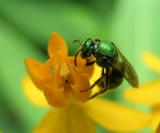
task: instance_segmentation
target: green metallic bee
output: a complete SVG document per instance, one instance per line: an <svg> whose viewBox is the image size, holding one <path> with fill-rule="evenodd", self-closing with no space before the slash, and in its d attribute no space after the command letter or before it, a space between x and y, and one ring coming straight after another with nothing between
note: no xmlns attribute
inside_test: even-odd
<svg viewBox="0 0 160 133"><path fill-rule="evenodd" d="M81 91L84 92L85 92L91 89L96 85L97 85L101 88L99 92L98 92L89 98L92 98L100 94L101 94L110 89L114 89L115 88L121 84L124 78L125 78L132 87L137 88L138 88L139 84L138 78L136 73L134 69L128 61L120 51L115 45L113 42L105 41L106 40L92 39L88 38L83 45L82 45L79 40L75 40L74 42L77 42L81 44L81 48L78 50L75 56L75 65L77 65L77 61L76 59L78 54L80 53L80 54L83 59L87 59L87 58L92 56L92 54L95 58L95 60L91 62L86 61L86 66L89 66L95 63L101 67L102 67L102 70L101 77L99 77L88 89Z"/></svg>

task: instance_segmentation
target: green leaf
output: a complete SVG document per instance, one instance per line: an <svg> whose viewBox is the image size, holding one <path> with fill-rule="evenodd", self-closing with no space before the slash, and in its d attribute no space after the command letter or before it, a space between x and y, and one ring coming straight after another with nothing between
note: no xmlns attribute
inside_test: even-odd
<svg viewBox="0 0 160 133"><path fill-rule="evenodd" d="M63 3L59 3L35 2L27 2L29 1L22 2L18 1L13 3L8 4L7 2L2 2L0 5L1 9L8 20L15 24L13 25L16 27L24 33L34 39L38 41L40 45L44 46L45 42L47 41L49 37L51 32L58 32L63 35L65 39L69 42L71 50L72 52L73 46L72 41L76 39L81 39L81 38L85 39L89 37L97 35L98 23L94 14L88 9L82 6L77 5L73 4L69 4L65 2ZM42 41L40 41L40 38L43 38Z"/></svg>
<svg viewBox="0 0 160 133"><path fill-rule="evenodd" d="M144 81L149 79L155 77L144 64L141 57L143 52L143 51L147 50L153 52L159 52L160 44L159 46L160 42L159 35L160 37L160 32L159 27L160 29L159 21L160 23L160 18L158 14L160 13L160 9L159 6L160 2L155 0L139 0L131 1L133 0L130 0L126 1L120 1L117 3L116 10L114 15L113 24L113 35L113 39L117 44L117 45L128 59L132 63L138 74L140 81Z"/></svg>
<svg viewBox="0 0 160 133"><path fill-rule="evenodd" d="M40 54L38 50L36 50L32 43L26 38L15 30L10 27L5 23L1 21L0 22L0 71L1 75L0 76L1 89L0 90L0 96L5 98L8 102L8 106L10 106L10 110L15 112L17 116L17 120L19 118L22 123L24 130L24 132L30 132L30 131L38 121L43 113L44 113L44 110L37 109L37 108L27 101L22 89L22 77L26 76L26 72L24 64L24 58L29 57L39 58L43 58L43 55ZM2 110L5 108L1 105L0 110Z"/></svg>

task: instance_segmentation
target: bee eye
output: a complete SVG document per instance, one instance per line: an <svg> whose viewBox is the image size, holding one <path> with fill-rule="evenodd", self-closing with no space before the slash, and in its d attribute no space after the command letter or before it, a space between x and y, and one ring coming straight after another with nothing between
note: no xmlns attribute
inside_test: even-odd
<svg viewBox="0 0 160 133"><path fill-rule="evenodd" d="M92 54L92 48L93 40L91 39L87 39L85 43L83 45L81 49L81 55L83 58L88 57Z"/></svg>

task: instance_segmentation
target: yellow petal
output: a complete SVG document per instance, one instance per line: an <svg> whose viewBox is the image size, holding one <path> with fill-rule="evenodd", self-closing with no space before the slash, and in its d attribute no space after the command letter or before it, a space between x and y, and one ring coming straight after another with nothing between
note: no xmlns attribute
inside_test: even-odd
<svg viewBox="0 0 160 133"><path fill-rule="evenodd" d="M148 67L157 72L160 72L160 58L149 52L144 52L142 56L144 62Z"/></svg>
<svg viewBox="0 0 160 133"><path fill-rule="evenodd" d="M125 97L129 100L137 103L149 105L153 106L155 105L159 105L160 103L160 78L159 80L157 79L158 80L153 80L144 84L140 85L138 89L136 89L132 88L127 90L124 94Z"/></svg>
<svg viewBox="0 0 160 133"><path fill-rule="evenodd" d="M67 45L64 40L58 33L54 32L51 34L51 36L49 42L48 49L48 53L50 57L55 57L56 60L57 56L57 55L66 56L68 55L68 52Z"/></svg>
<svg viewBox="0 0 160 133"><path fill-rule="evenodd" d="M23 86L24 92L26 96L31 102L32 103L37 106L40 107L47 107L49 106L42 91L41 91L35 86L31 80L31 79L25 77L24 79L23 77Z"/></svg>
<svg viewBox="0 0 160 133"><path fill-rule="evenodd" d="M84 108L87 114L96 122L105 128L112 131L127 132L137 130L137 129L145 127L149 122L150 121L150 117L149 115L139 111L133 110L135 109L128 108L124 106L117 104L114 102L108 100L96 99L96 98L87 102L84 106Z"/></svg>
<svg viewBox="0 0 160 133"><path fill-rule="evenodd" d="M84 115L83 111L79 108L70 108L66 109L55 109L52 111L50 111L40 123L35 130L34 133L96 133L95 125Z"/></svg>
<svg viewBox="0 0 160 133"><path fill-rule="evenodd" d="M102 68L95 64L94 71L91 78L90 79L90 83L91 85L94 84L95 81L100 77L102 72ZM91 96L92 95L93 95L99 91L99 87L96 85L92 90Z"/></svg>
<svg viewBox="0 0 160 133"><path fill-rule="evenodd" d="M152 115L152 120L150 125L148 126L154 130L152 131L156 131L157 128L160 123L160 111L156 112L153 112ZM160 132L160 129L158 129L159 130Z"/></svg>

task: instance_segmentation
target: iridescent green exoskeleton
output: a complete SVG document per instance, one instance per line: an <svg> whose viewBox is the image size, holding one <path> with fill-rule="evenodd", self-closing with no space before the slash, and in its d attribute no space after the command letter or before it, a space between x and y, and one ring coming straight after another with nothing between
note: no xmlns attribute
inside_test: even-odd
<svg viewBox="0 0 160 133"><path fill-rule="evenodd" d="M75 56L75 65L77 65L77 61L76 59L78 54L80 53L80 54L83 59L87 59L89 57L93 55L94 56L96 60L89 62L86 63L86 66L89 66L95 63L97 63L102 69L101 77L98 78L95 82L95 83L90 86L91 87L86 89L81 92L85 92L91 89L96 85L100 86L100 91L89 98L92 98L100 94L101 94L110 89L114 89L115 88L121 84L124 78L128 81L129 84L135 88L138 88L139 84L137 75L133 67L132 66L125 57L115 45L113 42L103 40L95 39L88 38L83 45L80 42L81 41L75 40L75 42L79 42L81 45L81 47L78 51Z"/></svg>

